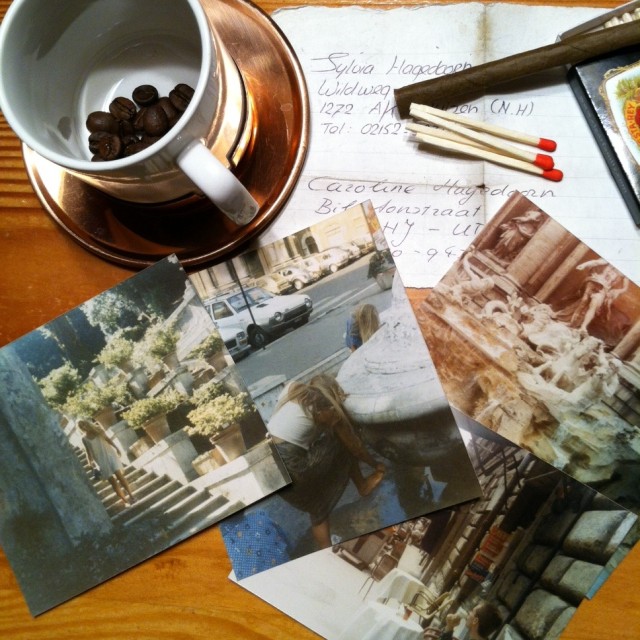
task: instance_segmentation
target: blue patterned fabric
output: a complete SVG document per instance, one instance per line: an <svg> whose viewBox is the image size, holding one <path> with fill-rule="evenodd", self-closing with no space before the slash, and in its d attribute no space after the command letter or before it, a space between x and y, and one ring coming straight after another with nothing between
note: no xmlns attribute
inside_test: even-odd
<svg viewBox="0 0 640 640"><path fill-rule="evenodd" d="M286 562L291 559L288 542L283 532L271 519L266 512L258 510L254 512L244 513L231 517L220 523L221 533L237 579L239 580Z"/></svg>

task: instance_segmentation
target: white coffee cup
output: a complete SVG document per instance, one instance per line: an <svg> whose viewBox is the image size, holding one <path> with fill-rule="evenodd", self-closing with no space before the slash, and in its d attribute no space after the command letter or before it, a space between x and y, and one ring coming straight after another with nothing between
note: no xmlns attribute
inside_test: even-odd
<svg viewBox="0 0 640 640"><path fill-rule="evenodd" d="M236 224L246 224L256 215L259 205L231 170L243 138L246 143L248 105L239 71L215 32L198 0L43 0L13 0L0 27L0 106L8 123L23 142L35 152L111 196L133 203L158 204L180 199L199 190ZM131 98L135 86L153 84L164 97L180 82L192 86L195 95L178 121L161 139L134 155L101 162L92 162L88 144L87 116L94 111L108 111L108 105L118 96Z"/></svg>

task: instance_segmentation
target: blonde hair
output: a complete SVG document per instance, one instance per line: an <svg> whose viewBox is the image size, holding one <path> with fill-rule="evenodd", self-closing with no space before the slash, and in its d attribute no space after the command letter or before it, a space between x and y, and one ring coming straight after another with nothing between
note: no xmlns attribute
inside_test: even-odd
<svg viewBox="0 0 640 640"><path fill-rule="evenodd" d="M334 377L328 374L318 374L310 379L308 383L304 383L297 381L292 382L283 396L276 405L274 412L287 402L294 402L300 405L305 413L315 422L317 413L331 409L336 419L329 427L353 455L373 466L375 462L357 434L354 426L345 410L344 405L347 395Z"/></svg>
<svg viewBox="0 0 640 640"><path fill-rule="evenodd" d="M104 430L97 424L89 420L85 419L81 419L77 421L76 426L89 435L94 436L104 436Z"/></svg>
<svg viewBox="0 0 640 640"><path fill-rule="evenodd" d="M318 374L305 383L296 380L290 384L286 392L276 405L276 411L287 402L294 402L300 405L306 414L313 420L319 411L332 410L342 422L351 424L342 404L347 396L334 377L327 374Z"/></svg>
<svg viewBox="0 0 640 640"><path fill-rule="evenodd" d="M363 344L380 328L380 321L378 312L375 306L367 303L357 306L353 312L353 320L361 340Z"/></svg>

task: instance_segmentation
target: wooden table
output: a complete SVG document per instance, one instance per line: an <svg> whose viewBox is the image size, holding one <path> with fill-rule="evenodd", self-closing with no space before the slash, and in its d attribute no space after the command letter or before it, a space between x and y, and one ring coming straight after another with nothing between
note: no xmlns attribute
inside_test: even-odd
<svg viewBox="0 0 640 640"><path fill-rule="evenodd" d="M227 580L230 567L219 531L215 526L36 619L30 616L6 559L0 551L0 639L41 639L63 638L83 640L90 638L146 639L179 638L270 639L304 639L318 637L299 624ZM0 126L0 346L8 343L130 276L130 271L106 262L86 251L64 234L43 210L31 187L25 172L19 142L2 118ZM564 640L630 639L640 637L640 591L637 578L640 573L640 549L635 549L592 601L583 603L563 635ZM301 4L290 0L268 0L257 3L266 11ZM361 4L382 8L418 3L369 0ZM583 4L612 7L619 3L608 1ZM0 0L0 11L3 16L10 3L6 0ZM350 3L332 0L313 3L337 5ZM577 4L566 0L560 0L553 4ZM417 298L421 292L414 290L410 294Z"/></svg>

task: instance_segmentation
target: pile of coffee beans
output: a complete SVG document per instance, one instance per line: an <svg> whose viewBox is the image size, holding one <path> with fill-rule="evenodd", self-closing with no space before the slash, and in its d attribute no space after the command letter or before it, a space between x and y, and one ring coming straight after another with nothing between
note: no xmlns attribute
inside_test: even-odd
<svg viewBox="0 0 640 640"><path fill-rule="evenodd" d="M160 97L156 88L151 85L142 85L135 88L131 99L124 97L116 97L109 106L109 111L96 111L89 114L86 121L86 126L89 131L89 148L92 154L92 161L107 161L130 156L146 148L158 140L173 127L188 106L195 90L188 85L180 83L165 97Z"/></svg>

